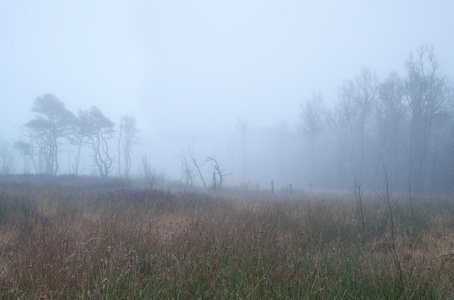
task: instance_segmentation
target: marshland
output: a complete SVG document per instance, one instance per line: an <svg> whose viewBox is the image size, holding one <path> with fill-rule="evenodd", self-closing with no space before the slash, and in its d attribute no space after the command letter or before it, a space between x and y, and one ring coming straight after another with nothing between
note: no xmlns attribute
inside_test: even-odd
<svg viewBox="0 0 454 300"><path fill-rule="evenodd" d="M362 189L361 184L349 193L309 192L296 191L291 195L287 193L233 189L221 192L178 192L132 187L130 183L115 179L60 177L51 179L40 176L18 176L1 179L0 222L0 297L8 299L66 299L82 299L119 298L123 299L254 298L327 299L342 298L446 299L454 296L453 278L454 256L454 199L444 196L429 196L387 195L385 190L374 193Z"/></svg>
<svg viewBox="0 0 454 300"><path fill-rule="evenodd" d="M454 2L442 0L384 1L373 3L357 0L333 1L262 0L240 1L91 1L81 0L56 3L49 1L0 1L0 259L0 299L454 299L454 55L452 34Z"/></svg>

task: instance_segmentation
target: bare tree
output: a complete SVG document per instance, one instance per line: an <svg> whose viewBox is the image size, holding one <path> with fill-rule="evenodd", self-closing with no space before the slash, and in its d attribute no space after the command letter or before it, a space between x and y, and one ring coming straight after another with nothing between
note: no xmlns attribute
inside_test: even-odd
<svg viewBox="0 0 454 300"><path fill-rule="evenodd" d="M359 147L352 147L350 155L354 160L352 161L355 173L363 176L365 172L365 164L366 160L365 156L367 152L365 148L369 121L371 115L377 98L379 81L377 76L365 67L354 80L346 81L340 89L339 94L339 103L334 114L330 119L331 126L337 133L339 139L344 139L348 136L350 141L343 140L342 147L355 144Z"/></svg>
<svg viewBox="0 0 454 300"><path fill-rule="evenodd" d="M84 123L88 121L83 114L80 113L76 118L70 137L70 142L75 148L74 158L74 162L71 168L71 172L76 175L79 175L79 171L82 149L85 146L90 145L90 140L86 132L88 125Z"/></svg>
<svg viewBox="0 0 454 300"><path fill-rule="evenodd" d="M115 124L108 118L96 107L92 107L87 111L83 111L79 112L79 117L82 134L88 139L90 147L93 151L95 166L101 177L108 177L112 170L114 158L110 152L109 144L113 137L115 132Z"/></svg>
<svg viewBox="0 0 454 300"><path fill-rule="evenodd" d="M183 152L178 155L177 154L177 159L180 161L182 174L182 178L184 178L185 184L190 186L192 188L194 184L195 172L191 164L192 161L190 157Z"/></svg>
<svg viewBox="0 0 454 300"><path fill-rule="evenodd" d="M65 108L64 103L51 94L46 94L42 97L37 97L31 110L35 113L35 118L29 121L25 125L25 134L29 139L29 141L33 148L33 153L38 155L39 164L36 170L42 172L52 175L56 175L59 169L59 156L61 149L61 139L68 139L75 119L74 114Z"/></svg>
<svg viewBox="0 0 454 300"><path fill-rule="evenodd" d="M358 171L361 176L364 176L365 153L365 141L368 121L373 111L373 105L376 101L378 94L378 87L379 81L377 75L365 67L355 79L353 86L352 84L351 96L353 97L357 112L356 126L360 149L360 155Z"/></svg>
<svg viewBox="0 0 454 300"><path fill-rule="evenodd" d="M398 172L399 164L402 160L403 148L403 143L402 139L406 116L407 112L407 108L404 102L405 92L404 81L394 72L389 75L385 81L380 84L379 89L379 95L375 107L375 115L377 123L378 145L378 152L379 163L385 164L390 166L390 171L397 176Z"/></svg>
<svg viewBox="0 0 454 300"><path fill-rule="evenodd" d="M415 56L411 53L406 63L407 71L406 85L408 106L410 114L410 120L411 124L410 133L409 174L408 178L410 190L420 191L421 183L425 168L430 145L435 135L435 129L440 127L437 123L446 121L445 114L447 101L450 96L450 90L448 81L446 77L440 73L439 66L433 51L433 47L427 45L420 48Z"/></svg>
<svg viewBox="0 0 454 300"><path fill-rule="evenodd" d="M118 149L118 167L119 175L122 176L122 172L121 159L123 156L124 165L123 170L123 174L127 179L129 176L132 164L131 161L131 152L134 145L138 144L139 140L138 135L140 131L137 128L137 122L135 117L131 115L126 115L121 117L119 128Z"/></svg>
<svg viewBox="0 0 454 300"><path fill-rule="evenodd" d="M204 163L210 162L212 164L213 172L213 180L215 190L216 188L216 182L217 182L216 178L218 175L219 179L219 188L222 188L222 186L225 180L225 177L231 175L231 173L226 173L226 171L225 170L220 168L219 164L215 157L211 157L211 156L205 159Z"/></svg>
<svg viewBox="0 0 454 300"><path fill-rule="evenodd" d="M312 91L312 98L301 104L301 112L300 116L301 124L301 128L304 135L308 138L309 142L309 156L311 168L311 184L315 179L315 171L316 157L315 150L318 139L323 129L324 120L325 116L325 109L323 105L323 99L322 95L320 91Z"/></svg>
<svg viewBox="0 0 454 300"><path fill-rule="evenodd" d="M353 157L353 134L354 122L356 118L356 110L353 102L349 94L348 82L343 84L339 91L338 101L334 109L334 111L328 114L328 124L337 142L337 154L339 187L345 187L345 180L347 168L349 163L352 164L351 158Z"/></svg>
<svg viewBox="0 0 454 300"><path fill-rule="evenodd" d="M190 159L191 159L193 163L196 168L200 178L201 179L205 190L206 190L206 183L203 176L199 165L191 149L189 149L189 151Z"/></svg>

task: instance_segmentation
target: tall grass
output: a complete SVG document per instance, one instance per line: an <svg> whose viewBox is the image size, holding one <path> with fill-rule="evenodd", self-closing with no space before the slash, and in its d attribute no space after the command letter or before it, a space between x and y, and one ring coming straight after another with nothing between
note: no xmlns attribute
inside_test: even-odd
<svg viewBox="0 0 454 300"><path fill-rule="evenodd" d="M371 196L362 198L362 219L358 221L357 204L353 195L348 199L320 195L310 198L298 196L245 195L173 194L168 192L120 189L101 192L95 188L82 189L68 185L30 184L27 188L22 184L3 183L0 190L0 297L5 298L69 298L92 299L177 298L181 299L244 298L272 298L317 299L334 298L441 299L454 297L454 251L454 203L444 198L421 198L413 202L412 214L405 197L395 199L392 224L389 215L389 206Z"/></svg>

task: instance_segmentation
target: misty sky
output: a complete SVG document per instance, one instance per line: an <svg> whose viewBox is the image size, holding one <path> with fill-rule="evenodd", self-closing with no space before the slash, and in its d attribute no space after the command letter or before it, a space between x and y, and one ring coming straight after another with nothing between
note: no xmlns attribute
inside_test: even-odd
<svg viewBox="0 0 454 300"><path fill-rule="evenodd" d="M263 0L193 1L16 1L0 0L0 104L0 136L13 140L19 135L17 128L33 116L30 110L35 98L52 92L74 112L96 105L116 123L122 114L135 114L144 140L145 152L155 155L165 151L170 158L182 148L203 143L217 135L235 132L237 118L248 121L251 126L262 126L275 124L284 119L293 127L298 120L300 104L315 89L321 90L327 103L334 101L342 81L353 78L365 66L383 78L392 70L404 74L404 64L410 52L427 43L432 44L442 69L452 80L454 73L454 0L425 1L267 1Z"/></svg>

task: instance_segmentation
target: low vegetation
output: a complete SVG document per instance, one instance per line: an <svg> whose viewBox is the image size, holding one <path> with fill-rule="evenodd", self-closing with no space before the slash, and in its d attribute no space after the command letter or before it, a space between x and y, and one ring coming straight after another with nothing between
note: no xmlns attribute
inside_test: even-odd
<svg viewBox="0 0 454 300"><path fill-rule="evenodd" d="M362 191L360 202L354 193L342 195L316 193L307 195L299 194L233 193L173 193L157 190L128 188L111 179L98 182L90 179L60 178L50 183L25 177L8 180L2 179L0 186L0 298L51 299L98 299L173 298L178 299L251 298L332 299L336 298L403 299L441 299L454 297L454 200L442 197L423 197L415 198L390 196L385 199Z"/></svg>

